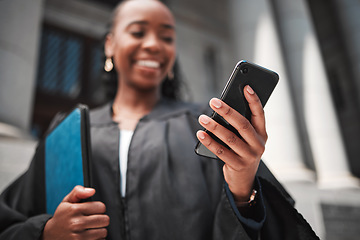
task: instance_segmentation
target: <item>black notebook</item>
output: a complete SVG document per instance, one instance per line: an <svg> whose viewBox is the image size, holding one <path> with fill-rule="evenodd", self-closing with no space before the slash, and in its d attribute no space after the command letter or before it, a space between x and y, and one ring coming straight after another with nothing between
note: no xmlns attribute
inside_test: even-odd
<svg viewBox="0 0 360 240"><path fill-rule="evenodd" d="M44 146L44 158L46 201L46 213L53 214L59 204L68 193L77 185L91 187L90 178L90 160L91 154L90 143L89 118L88 107L85 105L79 104L59 123L46 135Z"/></svg>

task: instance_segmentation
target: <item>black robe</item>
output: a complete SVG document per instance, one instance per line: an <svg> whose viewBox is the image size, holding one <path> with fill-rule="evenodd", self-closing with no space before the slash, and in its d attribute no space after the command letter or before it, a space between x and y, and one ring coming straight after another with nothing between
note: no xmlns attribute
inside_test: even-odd
<svg viewBox="0 0 360 240"><path fill-rule="evenodd" d="M194 151L196 140L195 133L200 127L197 122L197 118L202 111L198 106L162 99L150 114L140 120L134 132L129 149L126 188L126 197L122 198L120 194L119 143L119 126L111 120L111 104L92 111L90 115L92 151L92 182L97 194L92 198L105 203L110 220L107 239L129 239L133 240L152 239L250 239L248 235L256 231L257 226L262 227L258 232L262 239L318 239L308 224L293 206L294 202L261 161L257 176L257 184L261 191L258 202L253 210L254 219L241 217L235 206L230 192L224 183L221 161L197 156ZM52 216L45 213L44 167L41 152L37 151L27 172L7 188L0 197L0 239L39 239L46 222Z"/></svg>

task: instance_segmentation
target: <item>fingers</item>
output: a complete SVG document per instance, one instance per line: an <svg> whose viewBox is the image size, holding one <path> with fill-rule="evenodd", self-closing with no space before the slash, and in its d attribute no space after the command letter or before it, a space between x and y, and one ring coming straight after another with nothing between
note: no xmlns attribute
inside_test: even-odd
<svg viewBox="0 0 360 240"><path fill-rule="evenodd" d="M59 226L63 220L65 227L69 229L69 233L77 234L83 236L92 236L90 237L85 237L82 239L103 239L102 234L99 238L97 233L105 231L97 231L102 228L106 228L109 224L110 220L109 216L104 214L106 210L105 204L101 202L70 203L66 202L62 202L62 212L56 214L54 218L59 216L61 214L62 221L59 222ZM94 233L96 237L91 234Z"/></svg>
<svg viewBox="0 0 360 240"><path fill-rule="evenodd" d="M197 136L200 142L223 161L231 166L235 170L240 171L244 165L244 164L253 159L256 158L257 153L253 149L248 146L248 144L238 137L232 132L228 130L209 117L205 115L200 115L199 120L200 124L215 135L226 144L230 147L230 150L210 137L206 132L202 131L197 131Z"/></svg>
<svg viewBox="0 0 360 240"><path fill-rule="evenodd" d="M93 228L91 229L86 229L79 232L72 232L70 235L65 238L58 238L61 239L83 239L85 240L92 239L96 240L101 239L106 239L107 235L108 232L106 228Z"/></svg>
<svg viewBox="0 0 360 240"><path fill-rule="evenodd" d="M264 112L263 107L259 98L253 90L248 84L244 89L244 93L246 100L247 100L252 114L251 119L251 123L258 134L259 133L265 140L266 142L267 138L266 127L265 120L265 116Z"/></svg>
<svg viewBox="0 0 360 240"><path fill-rule="evenodd" d="M105 239L107 232L106 228L110 222L110 218L105 214L106 210L106 207L104 203L98 201L80 202L80 200L88 198L95 194L95 189L89 188L85 188L81 186L76 186L62 201L57 208L53 216L46 224L44 228L43 239Z"/></svg>
<svg viewBox="0 0 360 240"><path fill-rule="evenodd" d="M104 203L97 201L93 201L95 202L88 202L84 203L76 204L79 209L83 215L84 215L102 214L106 212L106 207Z"/></svg>
<svg viewBox="0 0 360 240"><path fill-rule="evenodd" d="M76 203L65 203L63 204L68 204L68 209L67 211L74 216L79 215L83 215L87 216L97 214L101 214L105 213L106 209L105 204L101 202L95 201L94 202Z"/></svg>
<svg viewBox="0 0 360 240"><path fill-rule="evenodd" d="M99 229L89 229L83 232L82 237L84 239L105 239L107 235L107 229L105 228L101 228Z"/></svg>
<svg viewBox="0 0 360 240"><path fill-rule="evenodd" d="M212 109L220 115L231 125L237 130L244 140L244 141L250 145L255 146L259 144L259 140L260 140L257 132L249 121L243 116L238 112L219 99L214 98L210 100L210 105ZM213 132L215 135L221 139L221 136L217 135L213 130L209 129L206 127L209 131ZM221 135L222 134L220 131L216 131ZM214 126L215 130L217 126L218 124Z"/></svg>
<svg viewBox="0 0 360 240"><path fill-rule="evenodd" d="M95 229L104 228L108 226L110 222L110 218L106 215L93 215L89 216L83 216L71 219L70 226L69 226L72 232L76 233L80 233L85 231L88 230Z"/></svg>
<svg viewBox="0 0 360 240"><path fill-rule="evenodd" d="M89 216L86 216L85 219L86 222L85 227L86 229L90 229L103 228L108 226L110 222L110 218L106 215L93 215Z"/></svg>
<svg viewBox="0 0 360 240"><path fill-rule="evenodd" d="M238 200L248 197L248 195L251 189L258 166L259 160L258 156L256 151L252 151L249 147L243 147L237 148L232 146L234 150L228 149L219 143L214 140L205 132L201 130L197 132L197 136L200 142L221 159L225 163L223 169L225 181L228 183L230 189L234 195ZM235 154L235 150L239 151L239 154ZM241 139L238 138L238 141L241 142Z"/></svg>
<svg viewBox="0 0 360 240"><path fill-rule="evenodd" d="M211 151L225 162L228 157L234 159L229 161L237 161L240 159L257 159L261 156L265 149L265 143L267 139L265 124L265 117L261 102L255 92L251 88L250 86L246 86L244 90L244 94L249 104L252 114L251 118L252 122L250 123L245 117L222 101L215 98L211 99L210 104L211 108L222 117L240 133L242 139L209 117L205 115L200 116L199 119L200 124L215 135L230 147L231 151L215 141L203 131L197 132L198 139ZM237 159L233 156L237 154Z"/></svg>
<svg viewBox="0 0 360 240"><path fill-rule="evenodd" d="M201 130L200 129L197 133L197 137L201 143L217 156L225 162L234 168L238 168L236 166L239 160L239 155L235 154L233 151L228 149L214 140L205 132ZM202 114L200 122L201 121L203 120L203 116L208 118L207 116L203 115ZM232 142L228 144L231 145L231 143L236 144L235 142ZM225 142L224 139L220 139ZM220 129L222 126L219 125Z"/></svg>
<svg viewBox="0 0 360 240"><path fill-rule="evenodd" d="M63 202L77 203L84 199L86 199L94 195L95 193L95 189L91 188L87 188L77 185L79 186L75 186L71 192L63 199Z"/></svg>

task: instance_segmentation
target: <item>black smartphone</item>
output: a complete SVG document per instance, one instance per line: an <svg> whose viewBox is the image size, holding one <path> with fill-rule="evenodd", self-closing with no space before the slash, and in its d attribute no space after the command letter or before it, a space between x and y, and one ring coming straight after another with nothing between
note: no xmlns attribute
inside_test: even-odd
<svg viewBox="0 0 360 240"><path fill-rule="evenodd" d="M261 66L241 59L236 65L220 97L220 99L251 121L251 112L244 95L244 88L247 84L255 91L264 107L271 94L278 83L279 77L277 73ZM241 138L241 137L237 130L218 114L213 111L211 118L234 133ZM210 151L200 142L198 142L195 148L195 152L199 155L217 159L217 156ZM212 138L226 147L229 148L228 146L209 131L205 130Z"/></svg>

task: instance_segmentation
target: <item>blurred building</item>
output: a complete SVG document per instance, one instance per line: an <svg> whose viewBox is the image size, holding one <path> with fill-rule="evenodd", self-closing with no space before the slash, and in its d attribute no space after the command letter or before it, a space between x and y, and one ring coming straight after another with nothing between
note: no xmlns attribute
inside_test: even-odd
<svg viewBox="0 0 360 240"><path fill-rule="evenodd" d="M356 0L226 0L221 1L211 0L167 0L166 2L173 11L177 20L178 56L187 85L187 99L205 104L212 96L219 96L224 85L237 61L243 58L279 72L280 82L265 108L269 138L263 159L296 200L298 209L310 223L322 239L356 239L360 231L357 226L360 219L360 192L359 188L360 166L360 57L360 2ZM93 107L101 104L106 100L100 79L103 63L103 52L102 43L112 10L118 0L76 0L72 1L50 0L0 0L0 190L4 189L8 184L26 169L36 146L36 141L43 133L56 112L70 110L78 101Z"/></svg>

